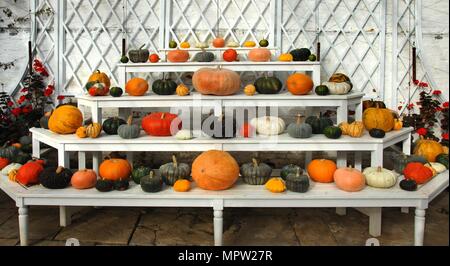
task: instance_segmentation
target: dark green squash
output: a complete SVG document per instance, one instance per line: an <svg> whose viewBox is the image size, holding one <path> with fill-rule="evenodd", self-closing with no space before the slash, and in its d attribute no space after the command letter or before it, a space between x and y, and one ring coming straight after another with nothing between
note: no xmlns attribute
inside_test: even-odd
<svg viewBox="0 0 450 266"><path fill-rule="evenodd" d="M109 192L113 190L114 190L114 181L103 179L98 179L95 187L98 191L103 192Z"/></svg>
<svg viewBox="0 0 450 266"><path fill-rule="evenodd" d="M103 123L102 127L104 132L109 135L117 135L119 126L122 125L126 124L126 121L123 119L118 117L114 117L112 118L106 119Z"/></svg>
<svg viewBox="0 0 450 266"><path fill-rule="evenodd" d="M331 126L333 125L333 121L331 119L327 117L323 117L321 113L320 112L319 116L311 116L306 119L305 123L309 124L312 128L313 135L314 134L323 134L324 129L329 126Z"/></svg>
<svg viewBox="0 0 450 266"><path fill-rule="evenodd" d="M194 62L211 62L215 60L215 56L214 53L206 51L203 51L196 54L193 59Z"/></svg>
<svg viewBox="0 0 450 266"><path fill-rule="evenodd" d="M40 183L45 187L51 189L62 189L68 187L70 183L73 172L69 169L67 169L61 166L57 167L52 167L46 168L40 173L38 178Z"/></svg>
<svg viewBox="0 0 450 266"><path fill-rule="evenodd" d="M20 151L15 157L13 161L13 162L17 163L24 164L27 162L32 159L30 154L22 151Z"/></svg>
<svg viewBox="0 0 450 266"><path fill-rule="evenodd" d="M245 183L252 185L263 185L270 179L272 172L272 168L268 165L264 163L260 163L254 158L253 158L251 163L247 163L242 165L240 168L240 173Z"/></svg>
<svg viewBox="0 0 450 266"><path fill-rule="evenodd" d="M297 121L294 123L289 124L288 128L287 126L287 131L289 136L295 138L303 138L301 139L310 138L312 135L312 128L309 124L305 123L302 123L302 120L303 116L299 115L297 115Z"/></svg>
<svg viewBox="0 0 450 266"><path fill-rule="evenodd" d="M374 128L369 131L369 135L374 138L384 138L386 134L384 130L379 129L375 128Z"/></svg>
<svg viewBox="0 0 450 266"><path fill-rule="evenodd" d="M142 48L146 45L144 43L139 49L131 50L129 52L129 58L131 62L136 63L144 63L148 61L149 57L149 51L148 49L144 49Z"/></svg>
<svg viewBox="0 0 450 266"><path fill-rule="evenodd" d="M310 185L309 178L307 175L303 175L300 173L300 169L297 169L297 172L288 174L285 181L286 181L286 188L290 191L301 193L304 193L308 191Z"/></svg>
<svg viewBox="0 0 450 266"><path fill-rule="evenodd" d="M394 168L394 170L398 173L403 173L403 171L406 165L411 162L419 162L423 164L429 163L428 162L423 156L413 155L407 155L402 153L398 154L397 153L392 156L392 157Z"/></svg>
<svg viewBox="0 0 450 266"><path fill-rule="evenodd" d="M282 82L276 77L260 77L255 81L254 85L256 89L256 91L260 94L276 94L280 92L283 86Z"/></svg>
<svg viewBox="0 0 450 266"><path fill-rule="evenodd" d="M303 174L303 169L299 166L294 164L290 164L285 166L281 169L280 176L283 180L287 180L286 179L289 174L295 174L298 172L300 173L298 174Z"/></svg>
<svg viewBox="0 0 450 266"><path fill-rule="evenodd" d="M28 135L26 135L19 138L19 140L20 144L23 145L28 145L32 143L32 137Z"/></svg>
<svg viewBox="0 0 450 266"><path fill-rule="evenodd" d="M177 162L176 156L172 154L172 162L161 165L159 169L160 174L163 181L166 185L173 186L177 180L182 179L189 179L191 171L189 165L185 163L181 163Z"/></svg>
<svg viewBox="0 0 450 266"><path fill-rule="evenodd" d="M112 87L110 90L110 95L113 97L118 97L122 96L123 92L122 88L118 87Z"/></svg>
<svg viewBox="0 0 450 266"><path fill-rule="evenodd" d="M406 191L413 191L417 190L417 185L416 181L415 181L411 179L403 179L405 180L401 180L399 184L400 188Z"/></svg>
<svg viewBox="0 0 450 266"><path fill-rule="evenodd" d="M141 180L140 184L142 189L144 192L153 193L161 191L163 186L163 181L161 177L160 176L156 176L152 170L149 175L142 177Z"/></svg>
<svg viewBox="0 0 450 266"><path fill-rule="evenodd" d="M301 48L299 49L295 49L291 51L290 52L290 53L293 57L293 61L306 61L308 60L310 55L311 55L311 51L307 48Z"/></svg>
<svg viewBox="0 0 450 266"><path fill-rule="evenodd" d="M152 90L155 94L162 95L172 95L176 92L177 84L173 81L172 80L163 78L163 79L156 80L152 85Z"/></svg>
<svg viewBox="0 0 450 266"><path fill-rule="evenodd" d="M439 154L436 158L436 162L443 164L448 170L449 168L449 158L448 154Z"/></svg>
<svg viewBox="0 0 450 266"><path fill-rule="evenodd" d="M329 92L329 88L327 86L323 85L318 85L320 86L316 86L315 91L316 94L321 96L325 96L330 94Z"/></svg>
<svg viewBox="0 0 450 266"><path fill-rule="evenodd" d="M342 135L342 131L339 127L335 126L329 126L324 129L324 134L327 138L334 139L339 139Z"/></svg>
<svg viewBox="0 0 450 266"><path fill-rule="evenodd" d="M138 166L140 167L135 167L132 171L131 176L132 180L137 184L141 184L140 183L141 178L149 174L152 168L144 166Z"/></svg>
<svg viewBox="0 0 450 266"><path fill-rule="evenodd" d="M18 155L20 150L16 147L15 146L7 145L10 143L5 143L3 147L1 148L0 149L0 157L5 158L11 161L14 161L16 156Z"/></svg>
<svg viewBox="0 0 450 266"><path fill-rule="evenodd" d="M206 118L203 122L203 126L202 128L205 134L210 137L218 139L222 139L233 138L236 136L237 128L236 121L233 116L233 118L227 117L224 115L217 117L218 116L210 117ZM208 122L209 126L206 124Z"/></svg>
<svg viewBox="0 0 450 266"><path fill-rule="evenodd" d="M127 179L123 180L118 180L113 182L113 188L116 190L120 191L124 191L128 189L129 187L129 180Z"/></svg>

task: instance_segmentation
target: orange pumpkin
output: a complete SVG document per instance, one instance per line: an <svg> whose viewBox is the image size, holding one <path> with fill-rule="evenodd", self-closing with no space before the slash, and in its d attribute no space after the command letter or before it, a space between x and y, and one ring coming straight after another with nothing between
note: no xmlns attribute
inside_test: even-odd
<svg viewBox="0 0 450 266"><path fill-rule="evenodd" d="M13 146L19 149L23 148L22 147L22 144L20 143L14 143L10 145Z"/></svg>
<svg viewBox="0 0 450 266"><path fill-rule="evenodd" d="M334 181L337 187L342 190L349 192L356 192L361 190L365 187L365 183L366 183L364 175L358 170L351 167L344 167L346 168L341 168L337 169L334 173Z"/></svg>
<svg viewBox="0 0 450 266"><path fill-rule="evenodd" d="M92 82L99 83L103 83L108 88L110 88L111 84L109 77L104 73L99 70L97 70L92 74L91 74L88 80L88 83Z"/></svg>
<svg viewBox="0 0 450 266"><path fill-rule="evenodd" d="M433 173L431 169L418 162L411 162L406 165L403 171L403 172L405 179L415 180L417 184L423 184L427 182L432 179L433 175Z"/></svg>
<svg viewBox="0 0 450 266"><path fill-rule="evenodd" d="M43 164L44 166L44 162L41 160L37 160L35 161L30 161L20 167L15 178L16 178L16 181L23 185L27 186L39 183L39 178L38 180L39 175L44 169Z"/></svg>
<svg viewBox="0 0 450 266"><path fill-rule="evenodd" d="M93 170L87 169L83 169L74 173L71 179L71 186L77 189L88 189L94 187L96 183L97 179L97 175L95 171Z"/></svg>
<svg viewBox="0 0 450 266"><path fill-rule="evenodd" d="M321 183L330 183L334 181L333 175L337 168L336 164L333 161L325 159L315 159L308 164L307 169L308 174L313 181Z"/></svg>
<svg viewBox="0 0 450 266"><path fill-rule="evenodd" d="M183 179L178 179L174 184L173 189L177 192L186 192L190 190L191 186L191 184L189 180Z"/></svg>
<svg viewBox="0 0 450 266"><path fill-rule="evenodd" d="M367 108L363 113L363 121L364 125L368 131L375 128L380 129L386 132L387 132L391 131L394 127L395 124L393 112L391 110L383 108Z"/></svg>
<svg viewBox="0 0 450 266"><path fill-rule="evenodd" d="M230 95L234 94L240 90L241 83L239 74L231 70L226 69L218 67L220 68L201 68L195 72L192 78L193 85L196 90L202 94L211 95L216 95L223 96Z"/></svg>
<svg viewBox="0 0 450 266"><path fill-rule="evenodd" d="M175 49L177 50L172 50L167 53L167 60L170 62L179 63L183 62L187 62L189 59L189 52L185 50Z"/></svg>
<svg viewBox="0 0 450 266"><path fill-rule="evenodd" d="M314 85L314 84L311 78L307 75L300 73L296 73L289 76L286 82L287 88L292 94L297 95L303 95L307 94L313 89Z"/></svg>
<svg viewBox="0 0 450 266"><path fill-rule="evenodd" d="M443 145L436 141L428 139L425 139L422 135L420 139L417 143L414 148L414 154L417 155L425 157L429 162L436 162L436 157L440 154L444 153L444 150Z"/></svg>
<svg viewBox="0 0 450 266"><path fill-rule="evenodd" d="M192 165L192 172L191 174L193 179L200 188L208 190L224 190L230 188L235 183L239 176L239 166L235 159L227 152L216 150L212 150L201 153L195 160Z"/></svg>
<svg viewBox="0 0 450 266"><path fill-rule="evenodd" d="M219 37L218 37L214 39L212 44L214 44L212 45L216 48L221 48L225 47L225 40L223 38Z"/></svg>
<svg viewBox="0 0 450 266"><path fill-rule="evenodd" d="M113 158L111 159L107 159L103 161L99 167L99 173L101 178L104 179L113 181L124 180L128 179L131 173L131 167L128 161L124 159L117 158Z"/></svg>
<svg viewBox="0 0 450 266"><path fill-rule="evenodd" d="M75 133L78 128L82 126L83 121L83 117L81 111L77 107L70 105L62 105L54 110L51 115L48 122L49 130L58 134L70 134Z"/></svg>
<svg viewBox="0 0 450 266"><path fill-rule="evenodd" d="M149 88L148 82L145 80L141 78L136 77L131 79L127 82L125 89L128 94L132 96L140 96L145 95Z"/></svg>
<svg viewBox="0 0 450 266"><path fill-rule="evenodd" d="M250 61L257 62L266 62L271 60L272 55L270 51L266 48L252 48L248 54L248 58Z"/></svg>

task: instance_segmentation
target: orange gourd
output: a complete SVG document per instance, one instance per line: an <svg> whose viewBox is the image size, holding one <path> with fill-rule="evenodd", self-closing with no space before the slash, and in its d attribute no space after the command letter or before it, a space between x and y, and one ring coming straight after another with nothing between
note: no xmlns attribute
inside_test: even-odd
<svg viewBox="0 0 450 266"><path fill-rule="evenodd" d="M109 77L104 73L99 70L97 70L92 74L91 74L88 80L88 83L93 82L98 83L102 83L108 88L110 88L111 84Z"/></svg>
<svg viewBox="0 0 450 266"><path fill-rule="evenodd" d="M86 138L88 137L86 133L86 127L82 126L83 127L79 127L76 131L76 133L75 133L77 137L82 138Z"/></svg>
<svg viewBox="0 0 450 266"><path fill-rule="evenodd" d="M235 159L227 152L216 150L211 150L202 153L195 159L192 165L192 172L191 174L193 179L200 188L208 190L224 190L233 186L239 176L239 166Z"/></svg>
<svg viewBox="0 0 450 266"><path fill-rule="evenodd" d="M196 71L192 78L193 85L196 90L202 94L223 96L230 95L237 93L240 89L241 83L239 74L231 70L226 69L218 67L219 68L202 68Z"/></svg>
<svg viewBox="0 0 450 266"><path fill-rule="evenodd" d="M177 50L172 50L167 53L167 60L170 62L178 63L187 62L189 59L189 52L185 50L175 49Z"/></svg>
<svg viewBox="0 0 450 266"><path fill-rule="evenodd" d="M333 175L337 168L336 164L333 161L325 159L315 159L308 164L307 169L308 174L313 181L321 183L330 183L334 181L334 179Z"/></svg>
<svg viewBox="0 0 450 266"><path fill-rule="evenodd" d="M102 179L110 180L112 181L125 180L129 178L131 173L131 167L128 161L124 159L114 158L110 159L107 159L102 162L99 168L99 174Z"/></svg>
<svg viewBox="0 0 450 266"><path fill-rule="evenodd" d="M299 73L296 73L289 76L286 82L287 88L292 94L297 95L303 95L307 94L313 89L314 85L314 84L311 78L307 75Z"/></svg>
<svg viewBox="0 0 450 266"><path fill-rule="evenodd" d="M145 95L149 88L149 85L147 81L141 78L136 77L131 79L127 82L125 89L128 94L132 96L140 96Z"/></svg>
<svg viewBox="0 0 450 266"><path fill-rule="evenodd" d="M425 139L422 135L420 139L417 143L414 148L414 154L417 155L425 157L429 162L436 162L436 157L440 154L444 153L445 152L443 146L443 145L436 141L428 139Z"/></svg>
<svg viewBox="0 0 450 266"><path fill-rule="evenodd" d="M403 127L403 122L399 119L395 119L394 122L394 128L392 129L397 130L401 130Z"/></svg>
<svg viewBox="0 0 450 266"><path fill-rule="evenodd" d="M0 170L7 166L10 162L9 159L5 158L0 158Z"/></svg>
<svg viewBox="0 0 450 266"><path fill-rule="evenodd" d="M186 192L190 190L191 188L191 182L189 180L183 179L178 179L174 184L173 189L177 192Z"/></svg>
<svg viewBox="0 0 450 266"><path fill-rule="evenodd" d="M39 183L39 178L38 180L39 175L44 169L43 164L44 166L44 162L41 160L35 160L37 161L32 161L28 162L21 167L19 169L15 178L17 182L23 185L27 186Z"/></svg>
<svg viewBox="0 0 450 266"><path fill-rule="evenodd" d="M223 38L219 37L218 37L214 39L212 44L214 44L212 45L216 48L221 48L225 47L225 40Z"/></svg>
<svg viewBox="0 0 450 266"><path fill-rule="evenodd" d="M248 54L248 58L250 61L257 62L266 62L271 60L272 55L270 51L266 48L252 48Z"/></svg>
<svg viewBox="0 0 450 266"><path fill-rule="evenodd" d="M71 186L77 189L88 189L94 187L96 183L97 179L97 175L95 171L93 170L87 169L83 169L74 173L71 179Z"/></svg>
<svg viewBox="0 0 450 266"><path fill-rule="evenodd" d="M334 181L337 187L342 190L349 192L356 192L362 190L365 186L366 183L364 175L358 170L351 167L344 167L346 168L341 168L337 169L334 173Z"/></svg>
<svg viewBox="0 0 450 266"><path fill-rule="evenodd" d="M403 172L405 179L415 180L417 184L423 184L429 181L433 177L433 173L431 169L428 168L421 163L417 162L411 162L406 165L403 171Z"/></svg>

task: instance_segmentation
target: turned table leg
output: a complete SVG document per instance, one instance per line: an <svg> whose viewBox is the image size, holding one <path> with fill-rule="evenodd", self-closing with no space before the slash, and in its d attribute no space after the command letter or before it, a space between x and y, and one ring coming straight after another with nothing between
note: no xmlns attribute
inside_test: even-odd
<svg viewBox="0 0 450 266"><path fill-rule="evenodd" d="M423 246L425 227L425 213L426 213L425 209L416 208L415 212L415 216L414 235L414 245L417 246Z"/></svg>
<svg viewBox="0 0 450 266"><path fill-rule="evenodd" d="M60 225L61 227L65 227L71 224L71 220L70 209L68 207L64 206L60 206L59 208L60 218Z"/></svg>
<svg viewBox="0 0 450 266"><path fill-rule="evenodd" d="M217 246L222 246L223 230L223 206L219 205L215 205L213 208L214 212L214 221L213 219L214 225L214 245Z"/></svg>
<svg viewBox="0 0 450 266"><path fill-rule="evenodd" d="M28 207L26 206L21 206L23 207L19 207L18 212L19 227L20 243L21 246L27 246L28 244Z"/></svg>

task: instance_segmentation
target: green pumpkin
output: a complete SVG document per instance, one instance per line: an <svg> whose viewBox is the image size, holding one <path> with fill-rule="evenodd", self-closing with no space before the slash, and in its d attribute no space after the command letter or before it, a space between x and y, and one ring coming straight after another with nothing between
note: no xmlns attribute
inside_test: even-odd
<svg viewBox="0 0 450 266"><path fill-rule="evenodd" d="M32 143L32 137L27 135L25 136L23 136L19 138L19 141L21 145L28 145Z"/></svg>
<svg viewBox="0 0 450 266"><path fill-rule="evenodd" d="M149 57L149 51L148 49L144 49L142 48L146 45L144 44L138 49L129 51L129 58L131 62L136 63L144 63L148 61Z"/></svg>
<svg viewBox="0 0 450 266"><path fill-rule="evenodd" d="M49 117L47 116L42 116L39 121L40 127L44 129L49 129L48 125Z"/></svg>
<svg viewBox="0 0 450 266"><path fill-rule="evenodd" d="M128 119L127 124L121 125L119 126L118 130L118 134L121 138L126 139L134 139L139 137L140 135L140 129L139 125L133 124L132 121L132 117L131 115Z"/></svg>
<svg viewBox="0 0 450 266"><path fill-rule="evenodd" d="M161 177L155 175L153 171L152 170L149 174L141 178L141 183L140 181L141 188L144 192L153 193L161 191L163 186L163 181L161 178Z"/></svg>
<svg viewBox="0 0 450 266"><path fill-rule="evenodd" d="M25 152L20 151L15 157L14 156L13 162L17 163L24 164L27 162L32 159L30 154Z"/></svg>
<svg viewBox="0 0 450 266"><path fill-rule="evenodd" d="M113 182L113 188L116 190L120 191L124 191L128 189L129 187L129 180L127 179L123 180L117 180Z"/></svg>
<svg viewBox="0 0 450 266"><path fill-rule="evenodd" d="M314 134L323 134L324 129L329 126L331 126L333 125L333 121L329 118L325 117L324 118L320 112L320 115L318 116L311 116L306 119L305 123L309 124L312 128L313 135Z"/></svg>
<svg viewBox="0 0 450 266"><path fill-rule="evenodd" d="M109 192L113 190L114 190L114 182L110 180L102 179L98 179L100 180L97 180L95 188L99 191L102 192Z"/></svg>
<svg viewBox="0 0 450 266"><path fill-rule="evenodd" d="M328 87L324 85L318 85L320 86L316 86L315 91L316 94L321 96L325 96L330 94L329 91Z"/></svg>
<svg viewBox="0 0 450 266"><path fill-rule="evenodd" d="M160 79L155 81L152 85L152 89L155 94L162 95L171 95L175 93L176 92L177 84L173 81L169 79L167 79L163 78L165 79Z"/></svg>
<svg viewBox="0 0 450 266"><path fill-rule="evenodd" d="M308 60L310 55L311 55L311 51L309 49L305 48L300 48L302 49L295 49L291 51L290 52L290 53L293 57L293 61L306 61Z"/></svg>
<svg viewBox="0 0 450 266"><path fill-rule="evenodd" d="M301 174L299 169L297 169L297 172L288 174L286 178L286 188L290 191L301 193L304 193L308 191L310 184L308 176L304 175Z"/></svg>
<svg viewBox="0 0 450 266"><path fill-rule="evenodd" d="M384 131L380 129L379 129L374 128L369 131L369 135L374 138L384 138L385 136L385 131Z"/></svg>
<svg viewBox="0 0 450 266"><path fill-rule="evenodd" d="M303 169L299 166L294 164L290 164L285 166L281 169L280 176L283 180L287 180L286 179L289 174L296 174L298 171L300 175L301 174L303 173Z"/></svg>
<svg viewBox="0 0 450 266"><path fill-rule="evenodd" d="M277 78L275 77L260 77L255 81L254 85L256 89L256 91L260 94L276 94L280 92L283 86L282 82Z"/></svg>
<svg viewBox="0 0 450 266"><path fill-rule="evenodd" d="M423 156L413 155L407 155L402 153L400 154L394 154L392 157L394 168L394 170L398 173L403 173L403 171L407 164L413 162L419 162L423 164L429 163L428 162Z"/></svg>
<svg viewBox="0 0 450 266"><path fill-rule="evenodd" d="M70 184L71 178L73 174L73 172L69 169L63 168L65 167L59 166L61 167L50 167L45 169L40 173L38 177L39 181L40 184L45 187L51 189L62 189L68 187Z"/></svg>
<svg viewBox="0 0 450 266"><path fill-rule="evenodd" d="M289 136L295 138L303 138L301 139L310 138L312 135L312 128L309 124L303 123L302 122L302 117L304 116L298 115L297 116L297 121L294 123L289 124L287 131Z"/></svg>
<svg viewBox="0 0 450 266"><path fill-rule="evenodd" d="M215 60L215 56L214 53L205 51L203 51L198 53L194 56L193 61L198 62L211 62Z"/></svg>
<svg viewBox="0 0 450 266"><path fill-rule="evenodd" d="M15 157L18 155L20 150L14 146L9 146L6 144L1 148L0 149L0 156L1 158L5 158L11 161L14 161Z"/></svg>
<svg viewBox="0 0 450 266"><path fill-rule="evenodd" d="M272 171L272 168L268 165L264 163L258 163L258 161L257 160L253 158L251 163L249 163L243 164L240 168L240 173L245 183L252 185L263 185L270 179Z"/></svg>
<svg viewBox="0 0 450 266"><path fill-rule="evenodd" d="M443 164L448 170L449 168L449 158L448 154L439 154L436 158L436 162Z"/></svg>
<svg viewBox="0 0 450 266"><path fill-rule="evenodd" d="M339 139L342 135L342 131L339 127L335 126L329 126L324 129L324 134L327 138L334 139Z"/></svg>
<svg viewBox="0 0 450 266"><path fill-rule="evenodd" d="M88 90L93 87L95 84L100 83L96 81L90 81L92 82L87 82L85 86L86 91L90 91ZM63 106L63 104L59 105L58 104L57 108L61 106Z"/></svg>
<svg viewBox="0 0 450 266"><path fill-rule="evenodd" d="M122 125L126 124L126 121L118 117L112 117L114 118L110 118L104 121L102 127L104 132L109 135L117 135L119 126Z"/></svg>
<svg viewBox="0 0 450 266"><path fill-rule="evenodd" d="M113 97L118 97L122 96L123 92L122 88L118 87L112 87L110 90L110 95Z"/></svg>
<svg viewBox="0 0 450 266"><path fill-rule="evenodd" d="M400 181L399 185L401 189L402 189L406 191L413 191L417 190L417 184L415 180L409 179L405 179L401 181Z"/></svg>
<svg viewBox="0 0 450 266"><path fill-rule="evenodd" d="M189 165L185 163L178 163L175 155L173 155L172 158L172 162L161 165L159 169L163 182L167 185L173 186L176 181L180 179L189 179L190 177L191 170Z"/></svg>
<svg viewBox="0 0 450 266"><path fill-rule="evenodd" d="M145 176L150 174L152 168L144 166L140 166L133 169L131 175L132 180L137 184L141 184L140 183L141 178Z"/></svg>

